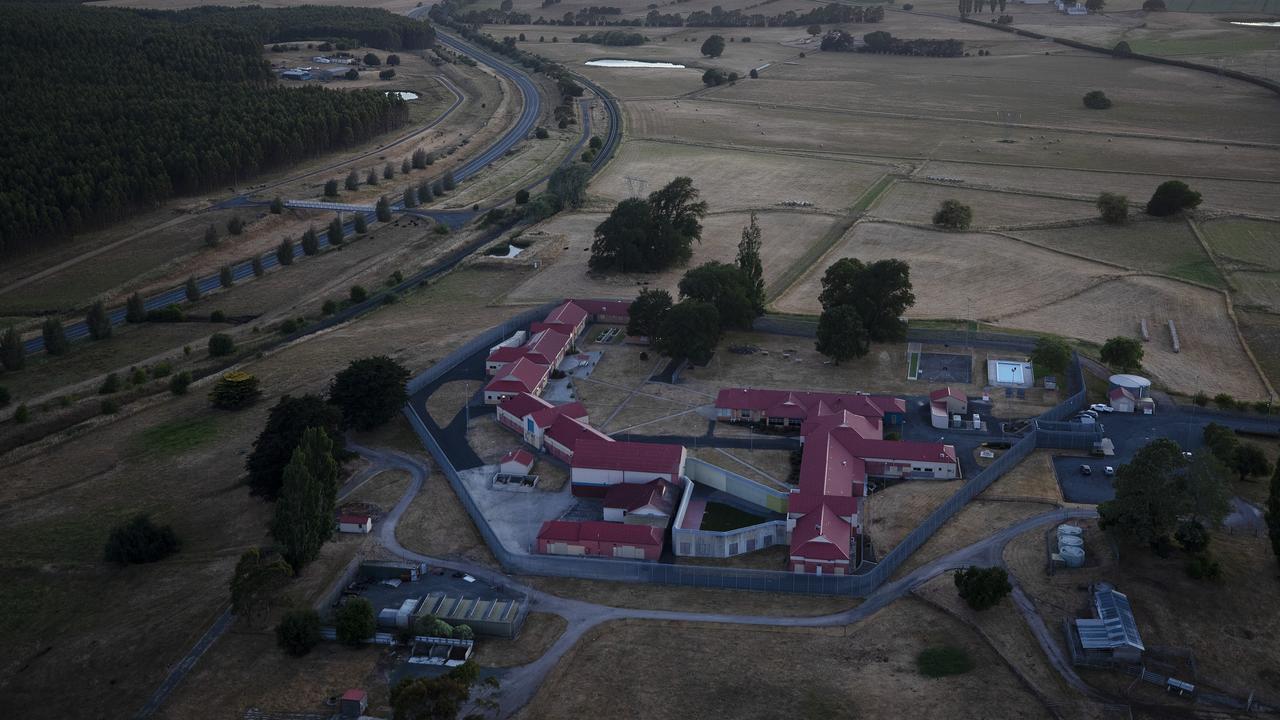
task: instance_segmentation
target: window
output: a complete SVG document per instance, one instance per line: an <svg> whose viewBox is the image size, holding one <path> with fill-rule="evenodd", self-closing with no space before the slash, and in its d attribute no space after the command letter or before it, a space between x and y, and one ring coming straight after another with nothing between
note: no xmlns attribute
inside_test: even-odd
<svg viewBox="0 0 1280 720"><path fill-rule="evenodd" d="M691 543L687 542L682 542L679 544L680 550L680 555L687 556L691 554Z"/></svg>
<svg viewBox="0 0 1280 720"><path fill-rule="evenodd" d="M732 542L728 544L727 554L731 556L738 554L738 550L739 544L736 542Z"/></svg>

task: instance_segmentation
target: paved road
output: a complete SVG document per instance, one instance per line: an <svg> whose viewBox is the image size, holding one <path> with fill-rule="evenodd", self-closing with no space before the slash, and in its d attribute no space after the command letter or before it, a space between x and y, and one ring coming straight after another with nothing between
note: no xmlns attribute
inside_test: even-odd
<svg viewBox="0 0 1280 720"><path fill-rule="evenodd" d="M531 700L550 671L583 634L600 623L623 619L659 620L785 627L824 627L849 625L864 620L942 572L974 565L1002 565L1003 548L1013 538L1046 525L1072 518L1095 517L1094 511L1073 509L1054 511L1030 518L998 531L974 544L928 563L897 580L884 584L858 606L847 611L814 617L782 617L725 613L701 613L620 608L561 597L543 592L484 566L432 557L404 548L396 538L395 529L404 512L420 490L429 469L420 461L397 452L367 448L349 443L348 447L370 460L372 468L394 468L408 471L413 479L410 486L395 507L383 519L378 531L378 539L388 551L401 558L464 571L485 582L526 593L534 609L561 615L569 623L566 631L543 656L531 663L510 670L503 676L499 717L508 717ZM1036 635L1053 663L1054 653L1061 654L1048 631ZM1074 674L1068 661L1061 669ZM1036 619L1040 618L1032 605L1030 611Z"/></svg>

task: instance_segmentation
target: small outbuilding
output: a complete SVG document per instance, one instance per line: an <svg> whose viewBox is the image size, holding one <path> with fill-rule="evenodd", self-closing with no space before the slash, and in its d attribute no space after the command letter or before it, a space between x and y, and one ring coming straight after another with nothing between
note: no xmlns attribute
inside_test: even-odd
<svg viewBox="0 0 1280 720"><path fill-rule="evenodd" d="M1115 374L1109 377L1109 389L1122 388L1128 390L1135 399L1140 399L1148 396L1152 384L1150 380L1144 377L1131 374Z"/></svg>
<svg viewBox="0 0 1280 720"><path fill-rule="evenodd" d="M624 483L610 486L604 497L603 517L605 521L633 524L643 524L665 529L668 524L680 497L679 489L676 484L662 479L656 479L647 483Z"/></svg>
<svg viewBox="0 0 1280 720"><path fill-rule="evenodd" d="M337 525L338 531L342 533L363 534L371 533L372 519L369 515L359 514L343 514L338 516Z"/></svg>
<svg viewBox="0 0 1280 720"><path fill-rule="evenodd" d="M499 463L499 472L508 475L528 475L536 460L535 456L527 450L521 448L510 451L503 456Z"/></svg>
<svg viewBox="0 0 1280 720"><path fill-rule="evenodd" d="M1109 404L1116 412L1131 413L1135 412L1138 402L1137 398L1127 388L1121 387L1117 387L1110 390L1108 394Z"/></svg>
<svg viewBox="0 0 1280 720"><path fill-rule="evenodd" d="M362 716L368 705L368 699L367 692L361 689L348 689L340 698L338 704L339 715L343 718L353 720Z"/></svg>
<svg viewBox="0 0 1280 720"><path fill-rule="evenodd" d="M1132 663L1140 663L1145 648L1141 639L1128 597L1107 583L1098 583L1093 589L1093 606L1095 618L1077 619L1075 623L1080 645L1088 653L1106 653L1114 660Z"/></svg>

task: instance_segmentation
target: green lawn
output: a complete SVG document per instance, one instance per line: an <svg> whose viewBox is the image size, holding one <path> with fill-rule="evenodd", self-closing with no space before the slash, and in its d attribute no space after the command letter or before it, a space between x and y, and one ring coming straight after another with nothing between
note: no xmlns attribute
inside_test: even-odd
<svg viewBox="0 0 1280 720"><path fill-rule="evenodd" d="M1222 55L1234 55L1263 50L1271 50L1275 48L1275 39L1264 36L1260 33L1256 35L1239 33L1228 37L1212 37L1184 39L1136 39L1129 42L1133 52L1163 57L1178 56Z"/></svg>
<svg viewBox="0 0 1280 720"><path fill-rule="evenodd" d="M1018 231L1016 236L1031 243L1138 270L1164 274L1216 287L1225 287L1224 281L1186 222L1181 220L1134 220L1124 225L1093 225L1085 227Z"/></svg>
<svg viewBox="0 0 1280 720"><path fill-rule="evenodd" d="M963 649L950 646L938 646L925 649L917 657L917 668L922 675L932 678L936 678L967 673L973 669L974 665L973 661Z"/></svg>
<svg viewBox="0 0 1280 720"><path fill-rule="evenodd" d="M700 529L709 531L720 532L733 530L758 524L764 521L763 517L748 513L726 504L715 502L709 502L706 506Z"/></svg>
<svg viewBox="0 0 1280 720"><path fill-rule="evenodd" d="M1204 223L1201 228L1209 245L1216 254L1225 260L1258 266L1263 269L1280 270L1280 230L1280 223L1264 221L1237 219L1222 219Z"/></svg>
<svg viewBox="0 0 1280 720"><path fill-rule="evenodd" d="M169 455L176 455L193 449L215 438L218 434L217 422L213 416L177 420L152 427L145 430L138 437L141 449L148 452Z"/></svg>

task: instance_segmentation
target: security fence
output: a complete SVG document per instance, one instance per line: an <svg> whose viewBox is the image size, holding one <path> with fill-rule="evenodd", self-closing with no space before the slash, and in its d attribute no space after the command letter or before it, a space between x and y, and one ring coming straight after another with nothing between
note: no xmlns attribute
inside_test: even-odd
<svg viewBox="0 0 1280 720"><path fill-rule="evenodd" d="M691 480L763 508L785 514L790 493L773 489L751 480L741 475L696 458L687 458L685 473Z"/></svg>
<svg viewBox="0 0 1280 720"><path fill-rule="evenodd" d="M866 596L883 583L954 514L1037 448L1035 432L1022 438L990 465L972 477L866 573L842 576L672 564L668 563L526 554L509 551L500 541L442 447L432 435L415 406L423 404L415 396L403 411L502 567L512 573L629 582L645 582L688 586L810 594ZM410 392L415 395L475 354L544 314L558 303L552 303L523 313L485 332L410 381ZM1064 404L1083 402L1083 382L1078 392Z"/></svg>

